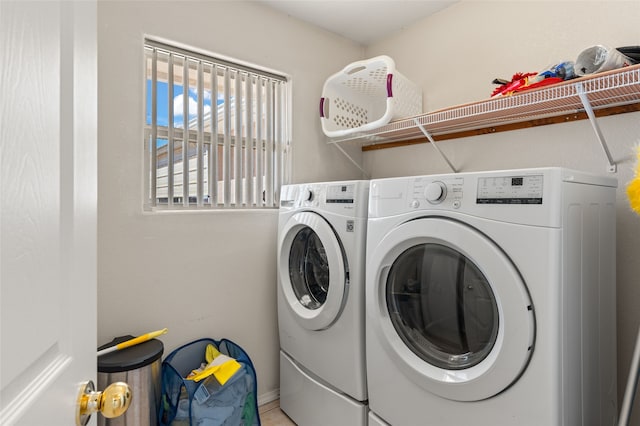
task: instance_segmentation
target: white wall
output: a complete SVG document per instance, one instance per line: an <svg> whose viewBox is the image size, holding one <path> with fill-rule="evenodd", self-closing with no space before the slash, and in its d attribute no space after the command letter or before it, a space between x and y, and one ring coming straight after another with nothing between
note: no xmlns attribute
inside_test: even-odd
<svg viewBox="0 0 640 426"><path fill-rule="evenodd" d="M579 52L595 43L613 46L640 45L640 2L506 2L462 1L366 49L365 57L387 54L396 59L398 70L423 88L424 110L429 111L488 98L494 87L490 82L496 77L508 79L516 72L532 72L566 59L575 60ZM607 162L588 121L582 121L503 133L439 142L438 145L461 171L469 171L546 166L564 166L607 175ZM635 165L633 147L640 142L640 112L599 119L604 134L618 167L617 177L619 181L617 214L618 394L620 400L624 392L634 342L640 321L640 264L637 260L640 252L640 218L630 211L625 192L626 183L632 178ZM448 172L446 165L428 144L366 152L364 158L365 168L375 177L410 175ZM636 402L631 424L640 424L640 402Z"/></svg>
<svg viewBox="0 0 640 426"><path fill-rule="evenodd" d="M315 29L255 3L243 2L105 2L98 3L99 45L99 164L98 281L98 337L100 345L122 334L139 334L167 326L170 333L163 337L165 354L182 344L201 337L229 338L243 346L254 360L258 374L258 394L264 396L278 389L278 343L276 305L276 253L277 211L250 211L183 213L143 213L143 36L153 35L283 72L293 77L293 178L295 182L361 178L359 172L333 147L326 145L319 123L317 107L324 79L348 63L363 57L362 47L326 32Z"/></svg>

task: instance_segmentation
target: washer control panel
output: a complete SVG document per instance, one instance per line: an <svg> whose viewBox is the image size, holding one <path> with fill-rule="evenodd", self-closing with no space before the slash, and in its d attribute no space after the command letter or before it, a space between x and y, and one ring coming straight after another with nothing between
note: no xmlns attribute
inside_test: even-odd
<svg viewBox="0 0 640 426"><path fill-rule="evenodd" d="M476 204L542 204L543 198L543 174L535 175L506 176L494 177L480 177L478 181Z"/></svg>
<svg viewBox="0 0 640 426"><path fill-rule="evenodd" d="M345 204L353 204L355 197L355 185L351 184L340 184L336 185L331 185L327 187L326 198L326 203Z"/></svg>
<svg viewBox="0 0 640 426"><path fill-rule="evenodd" d="M285 185L281 186L280 201L280 207L284 212L293 209L313 209L319 211L340 214L350 217L366 217L369 197L369 181L359 180L355 181L313 183Z"/></svg>
<svg viewBox="0 0 640 426"><path fill-rule="evenodd" d="M444 179L431 179L428 177L421 177L416 179L412 182L413 188L413 196L409 203L409 207L416 209L421 208L431 207L439 205L443 207L457 209L462 205L464 179L455 177Z"/></svg>

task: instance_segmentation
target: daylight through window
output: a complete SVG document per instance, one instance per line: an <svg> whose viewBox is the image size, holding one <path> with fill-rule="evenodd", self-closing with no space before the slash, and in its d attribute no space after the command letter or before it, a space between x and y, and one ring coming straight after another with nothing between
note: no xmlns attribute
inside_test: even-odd
<svg viewBox="0 0 640 426"><path fill-rule="evenodd" d="M146 208L151 209L182 209L277 208L280 185L287 182L289 170L289 83L285 77L152 41L145 40L145 54L146 92L145 137L147 196Z"/></svg>

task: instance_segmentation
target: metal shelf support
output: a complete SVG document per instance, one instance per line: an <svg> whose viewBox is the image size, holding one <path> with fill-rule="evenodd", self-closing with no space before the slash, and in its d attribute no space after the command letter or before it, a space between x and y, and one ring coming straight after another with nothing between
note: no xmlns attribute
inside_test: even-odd
<svg viewBox="0 0 640 426"><path fill-rule="evenodd" d="M576 91L584 107L586 113L606 156L609 164L608 171L612 173L617 172L617 166L613 159L606 143L606 141L599 126L594 112L584 88L583 84L580 82L575 84Z"/></svg>
<svg viewBox="0 0 640 426"><path fill-rule="evenodd" d="M346 157L350 160L352 164L354 164L363 174L366 179L370 179L370 176L361 165L350 156L338 143L334 143L331 145L333 145Z"/></svg>
<svg viewBox="0 0 640 426"><path fill-rule="evenodd" d="M419 121L416 117L414 121L416 125L421 131L429 141L430 143L441 157L447 164L454 173L459 173L446 156L437 146L434 140L430 134Z"/></svg>

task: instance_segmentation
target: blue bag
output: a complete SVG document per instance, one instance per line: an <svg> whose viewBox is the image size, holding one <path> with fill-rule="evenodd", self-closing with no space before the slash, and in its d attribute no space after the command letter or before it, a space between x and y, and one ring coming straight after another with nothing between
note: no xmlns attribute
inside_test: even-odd
<svg viewBox="0 0 640 426"><path fill-rule="evenodd" d="M216 340L205 338L187 344L176 349L167 356L162 364L162 397L158 418L159 426L260 426L257 402L257 381L254 367L247 353L238 345L228 339ZM206 364L205 355L206 347L210 344L214 345L220 353L230 356L240 363L241 367L221 386L213 375L198 382L184 379L191 371L200 367L202 363Z"/></svg>

